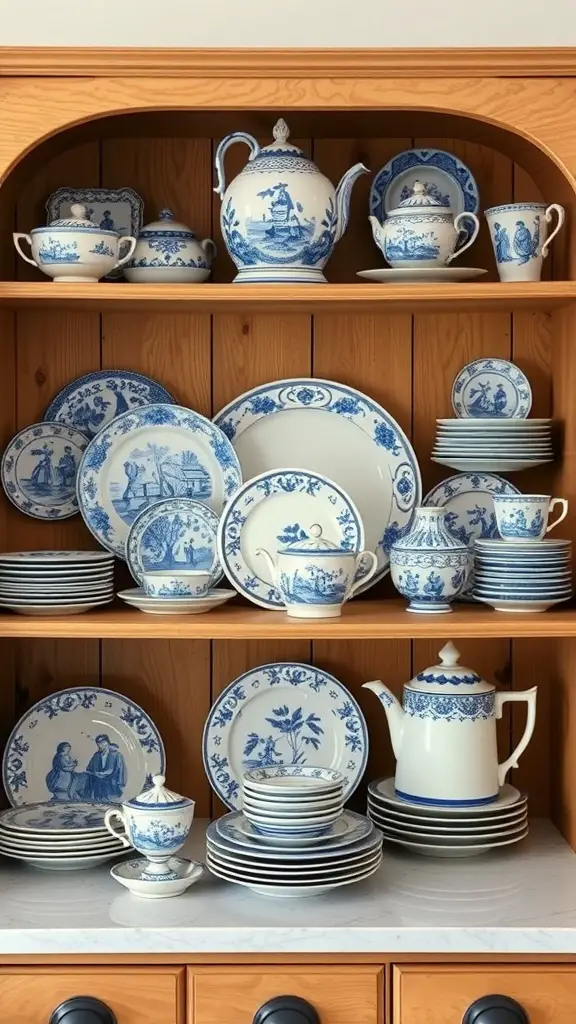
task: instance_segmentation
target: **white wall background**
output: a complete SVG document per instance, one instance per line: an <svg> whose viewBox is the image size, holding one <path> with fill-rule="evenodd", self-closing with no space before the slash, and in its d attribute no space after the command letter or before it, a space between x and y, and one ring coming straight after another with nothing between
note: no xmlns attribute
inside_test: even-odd
<svg viewBox="0 0 576 1024"><path fill-rule="evenodd" d="M115 46L186 47L307 47L569 46L576 45L576 0L0 0L0 46Z"/></svg>

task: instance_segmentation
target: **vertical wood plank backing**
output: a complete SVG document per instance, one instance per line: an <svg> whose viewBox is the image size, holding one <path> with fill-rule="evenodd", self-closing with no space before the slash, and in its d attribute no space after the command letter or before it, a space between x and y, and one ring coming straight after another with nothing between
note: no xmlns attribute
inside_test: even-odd
<svg viewBox="0 0 576 1024"><path fill-rule="evenodd" d="M16 353L15 340L16 324L15 315L12 311L4 310L0 312L0 356L2 371L0 378L0 443L2 451L15 430L16 370ZM15 645L13 641L7 640L0 645L0 656L2 660L2 685L0 689L0 749L2 749L12 727L15 717L16 694L15 689ZM4 551L10 548L9 530L13 507L2 491L0 502L0 549Z"/></svg>
<svg viewBox="0 0 576 1024"><path fill-rule="evenodd" d="M105 685L125 695L142 706L155 722L163 739L167 757L168 784L177 791L192 796L196 802L196 813L201 817L210 813L210 790L202 765L201 741L203 726L210 706L210 641L174 641L154 640L143 643L136 641L107 641L102 648L102 669Z"/></svg>

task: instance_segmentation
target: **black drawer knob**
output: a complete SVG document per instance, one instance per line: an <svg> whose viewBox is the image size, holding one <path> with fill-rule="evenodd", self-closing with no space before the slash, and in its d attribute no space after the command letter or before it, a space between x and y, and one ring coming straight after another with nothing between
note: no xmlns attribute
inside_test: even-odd
<svg viewBox="0 0 576 1024"><path fill-rule="evenodd" d="M320 1018L312 1004L297 996L284 995L273 998L262 1005L257 1011L253 1019L253 1024L320 1024Z"/></svg>
<svg viewBox="0 0 576 1024"><path fill-rule="evenodd" d="M480 998L470 1005L464 1016L462 1024L529 1024L529 1019L527 1013L517 1001L504 995L488 995Z"/></svg>
<svg viewBox="0 0 576 1024"><path fill-rule="evenodd" d="M49 1024L117 1024L115 1016L111 1009L99 999L89 996L76 996L68 999L61 1003L53 1012L49 1020Z"/></svg>

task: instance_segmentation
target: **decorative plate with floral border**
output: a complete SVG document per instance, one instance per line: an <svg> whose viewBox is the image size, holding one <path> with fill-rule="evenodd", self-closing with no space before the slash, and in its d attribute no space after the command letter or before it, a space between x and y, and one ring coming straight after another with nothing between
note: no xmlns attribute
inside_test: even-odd
<svg viewBox="0 0 576 1024"><path fill-rule="evenodd" d="M285 469L259 475L243 484L225 509L218 527L218 554L227 576L237 590L255 604L273 610L283 610L285 606L282 596L275 586L266 561L259 552L265 548L275 560L277 550L297 540L310 538L310 526L321 524L323 538L336 544L338 548L357 553L364 549L364 528L357 509L345 492L325 477L299 469Z"/></svg>
<svg viewBox="0 0 576 1024"><path fill-rule="evenodd" d="M389 571L389 551L392 544L408 530L422 494L420 471L412 446L399 425L386 410L360 391L332 381L314 378L299 378L272 382L247 392L222 409L213 419L234 445L245 479L288 466L298 466L331 479L347 493L358 508L366 534L366 548L376 553L378 564L377 572L358 592L370 588Z"/></svg>
<svg viewBox="0 0 576 1024"><path fill-rule="evenodd" d="M34 518L48 520L65 519L78 513L76 482L79 465L88 443L88 438L78 430L61 424L40 422L21 430L8 444L3 454L0 471L2 485L10 501L22 512Z"/></svg>
<svg viewBox="0 0 576 1024"><path fill-rule="evenodd" d="M38 702L26 712L13 729L5 748L2 765L2 779L8 799L14 807L48 800L57 805L76 801L115 804L134 797L151 784L152 776L165 774L165 754L162 739L154 723L141 707L119 693L100 687L78 687L62 690Z"/></svg>
<svg viewBox="0 0 576 1024"><path fill-rule="evenodd" d="M242 801L242 777L246 770L275 765L315 765L337 769L344 777L344 799L348 799L359 784L367 762L369 739L364 715L352 694L331 674L306 664L277 662L263 665L246 672L231 683L216 700L206 721L203 737L203 762L210 784L223 802L232 809L240 809Z"/></svg>
<svg viewBox="0 0 576 1024"><path fill-rule="evenodd" d="M155 404L119 415L90 441L79 468L77 482L78 505L85 523L102 546L124 559L129 527L143 510L168 497L191 497L203 501L218 514L240 485L242 477L238 460L231 444L221 430L206 418L190 409L174 405Z"/></svg>
<svg viewBox="0 0 576 1024"><path fill-rule="evenodd" d="M209 570L213 572L212 586L218 583L224 574L218 558L217 545L218 516L204 503L188 498L170 498L151 506L140 513L130 528L126 546L126 559L133 577L141 585L144 572L152 570L175 570L182 569Z"/></svg>

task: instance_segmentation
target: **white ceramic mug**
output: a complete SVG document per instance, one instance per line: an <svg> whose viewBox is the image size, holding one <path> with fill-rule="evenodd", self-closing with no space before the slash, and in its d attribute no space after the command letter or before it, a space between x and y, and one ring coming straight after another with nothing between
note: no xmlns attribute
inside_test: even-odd
<svg viewBox="0 0 576 1024"><path fill-rule="evenodd" d="M499 275L501 282L524 281L539 281L541 276L542 262L547 256L551 242L561 229L565 218L564 208L556 203L548 206L543 203L511 203L491 208L485 211L494 250ZM558 222L548 238L548 225L553 221L553 211L557 213Z"/></svg>
<svg viewBox="0 0 576 1024"><path fill-rule="evenodd" d="M501 537L506 541L515 542L542 540L547 533L564 520L568 512L568 501L563 498L554 498L548 495L494 495L494 505L498 529ZM552 523L548 524L550 514L556 505L561 506L562 512Z"/></svg>

